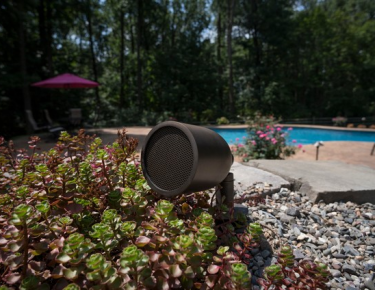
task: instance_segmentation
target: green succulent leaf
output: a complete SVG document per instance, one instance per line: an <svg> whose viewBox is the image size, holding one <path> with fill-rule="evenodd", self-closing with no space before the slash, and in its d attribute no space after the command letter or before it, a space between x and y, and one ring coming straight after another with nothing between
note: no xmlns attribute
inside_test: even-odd
<svg viewBox="0 0 375 290"><path fill-rule="evenodd" d="M261 225L257 223L252 223L248 225L247 230L251 235L255 241L259 241L261 236L263 233L263 231Z"/></svg>
<svg viewBox="0 0 375 290"><path fill-rule="evenodd" d="M235 263L231 265L232 274L230 277L233 282L237 285L241 287L241 289L251 289L251 275L246 265L242 263Z"/></svg>
<svg viewBox="0 0 375 290"><path fill-rule="evenodd" d="M68 225L72 224L73 221L74 220L67 216L65 217L63 217L59 218L59 222L60 224L65 226Z"/></svg>
<svg viewBox="0 0 375 290"><path fill-rule="evenodd" d="M197 238L198 242L202 245L204 249L209 250L214 248L215 247L214 243L217 239L216 233L215 233L214 229L210 228L206 226L202 226L199 230L197 234Z"/></svg>
<svg viewBox="0 0 375 290"><path fill-rule="evenodd" d="M218 250L217 249L217 254L221 255L222 257L229 249L229 247L227 246L220 246Z"/></svg>
<svg viewBox="0 0 375 290"><path fill-rule="evenodd" d="M56 261L59 263L66 263L70 261L71 259L72 258L68 255L64 253L61 253L56 256Z"/></svg>
<svg viewBox="0 0 375 290"><path fill-rule="evenodd" d="M179 229L181 231L185 230L184 229L184 222L182 220L178 219L175 219L170 221L169 220L169 224L171 227Z"/></svg>
<svg viewBox="0 0 375 290"><path fill-rule="evenodd" d="M30 191L28 186L24 185L20 186L19 188L17 188L16 192L18 197L23 198L25 198L29 192Z"/></svg>
<svg viewBox="0 0 375 290"><path fill-rule="evenodd" d="M174 246L177 249L188 249L192 244L193 246L193 240L190 236L186 235L180 235L175 239Z"/></svg>
<svg viewBox="0 0 375 290"><path fill-rule="evenodd" d="M86 274L87 279L91 281L97 281L102 280L102 278L101 271L99 270L94 270L94 271L87 273Z"/></svg>
<svg viewBox="0 0 375 290"><path fill-rule="evenodd" d="M145 266L148 262L149 261L149 257L145 254L144 255L143 251L138 249L135 245L133 245L126 247L123 251L120 260L120 264L122 268L141 267Z"/></svg>
<svg viewBox="0 0 375 290"><path fill-rule="evenodd" d="M29 290L37 288L37 287L39 283L39 278L35 276L27 276L27 277L23 279L19 289L22 290Z"/></svg>
<svg viewBox="0 0 375 290"><path fill-rule="evenodd" d="M50 209L50 205L48 201L42 201L42 202L36 205L35 206L36 209L40 212L44 214L48 213Z"/></svg>
<svg viewBox="0 0 375 290"><path fill-rule="evenodd" d="M78 285L73 283L74 284L70 284L64 288L62 289L65 290L79 290L81 289Z"/></svg>
<svg viewBox="0 0 375 290"><path fill-rule="evenodd" d="M156 214L163 218L167 217L172 210L174 206L173 205L173 204L166 200L159 200L155 208L155 210Z"/></svg>
<svg viewBox="0 0 375 290"><path fill-rule="evenodd" d="M135 228L136 228L136 223L132 221L129 221L121 223L120 228L121 233L126 236L133 236Z"/></svg>
<svg viewBox="0 0 375 290"><path fill-rule="evenodd" d="M206 212L202 212L197 218L196 220L197 224L199 227L206 226L210 227L213 226L214 222L214 220L212 216L208 213Z"/></svg>
<svg viewBox="0 0 375 290"><path fill-rule="evenodd" d="M94 224L92 228L93 231L89 233L91 237L100 239L99 238L107 240L113 237L114 235L114 234L111 228L108 224L102 223L96 223L98 224Z"/></svg>
<svg viewBox="0 0 375 290"><path fill-rule="evenodd" d="M102 218L102 222L105 223L111 224L117 222L121 220L121 217L117 214L117 210L113 209L108 209L103 212Z"/></svg>
<svg viewBox="0 0 375 290"><path fill-rule="evenodd" d="M31 217L33 213L33 209L30 205L22 204L21 204L14 209L10 223L16 225L20 225L25 221Z"/></svg>
<svg viewBox="0 0 375 290"><path fill-rule="evenodd" d="M77 278L80 273L80 269L75 267L71 267L71 268L64 269L63 272L64 277L68 280L72 280L70 281L77 279Z"/></svg>
<svg viewBox="0 0 375 290"><path fill-rule="evenodd" d="M92 255L86 260L86 264L89 269L95 270L100 269L100 270L105 268L104 265L106 262L105 258L99 253L97 253Z"/></svg>
<svg viewBox="0 0 375 290"><path fill-rule="evenodd" d="M284 274L283 276L282 270L280 265L273 265L266 267L264 270L264 275L267 280L275 284L280 283L281 280L284 279Z"/></svg>

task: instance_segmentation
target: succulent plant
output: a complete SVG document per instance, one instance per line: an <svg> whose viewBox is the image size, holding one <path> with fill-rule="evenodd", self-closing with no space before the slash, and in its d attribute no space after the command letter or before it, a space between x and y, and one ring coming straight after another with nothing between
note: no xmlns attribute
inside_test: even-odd
<svg viewBox="0 0 375 290"><path fill-rule="evenodd" d="M81 130L75 137L63 131L55 147L46 152L38 153L37 145L40 140L37 136L30 139L30 154L25 150L17 152L10 141L7 148L0 137L0 254L1 290L12 289L64 289L68 290L89 289L251 289L251 276L246 266L252 258L251 250L259 246L262 229L259 224L250 224L245 232L238 234L230 219L217 225L218 218L225 216L219 209L208 209L210 201L207 192L199 192L170 199L164 199L152 192L143 176L134 151L138 141L127 136L125 131L119 132L117 141L110 145L103 145L101 139L88 136ZM300 283L324 289L329 273L325 265L304 261L296 263L290 247L283 247L279 256L279 265L266 268L264 278L261 282L269 290L272 284L298 289ZM230 212L229 208L224 209L226 214Z"/></svg>

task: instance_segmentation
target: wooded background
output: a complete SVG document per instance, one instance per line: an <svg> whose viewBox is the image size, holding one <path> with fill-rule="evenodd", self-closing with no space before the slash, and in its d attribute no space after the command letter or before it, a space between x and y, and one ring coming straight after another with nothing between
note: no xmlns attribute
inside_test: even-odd
<svg viewBox="0 0 375 290"><path fill-rule="evenodd" d="M98 112L97 124L103 126L135 124L152 124L170 118L193 123L206 123L222 116L232 120L258 111L284 118L346 116L375 116L375 1L371 0L160 0L1 0L0 8L0 135L11 136L23 133L25 129L24 109L31 108L38 121L43 121L42 109L48 109L54 119L62 118L70 107L82 107L86 119L95 118L94 111ZM99 82L101 86L97 89L45 89L30 87L31 83L68 72Z"/></svg>

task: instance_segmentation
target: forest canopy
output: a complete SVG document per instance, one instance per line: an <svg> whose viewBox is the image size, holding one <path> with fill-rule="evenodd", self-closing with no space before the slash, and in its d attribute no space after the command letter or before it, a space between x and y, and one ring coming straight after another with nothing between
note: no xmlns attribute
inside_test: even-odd
<svg viewBox="0 0 375 290"><path fill-rule="evenodd" d="M179 0L16 0L0 2L0 131L2 135L11 136L25 132L25 109L32 109L35 118L42 122L44 108L56 119L64 117L69 108L80 107L87 119L97 119L97 125L106 126L136 124L151 125L169 118L192 123L206 123L222 116L232 119L249 115L257 111L283 118L348 116L375 116L375 0ZM32 83L66 72L99 82L99 89L78 90L46 89L30 87Z"/></svg>

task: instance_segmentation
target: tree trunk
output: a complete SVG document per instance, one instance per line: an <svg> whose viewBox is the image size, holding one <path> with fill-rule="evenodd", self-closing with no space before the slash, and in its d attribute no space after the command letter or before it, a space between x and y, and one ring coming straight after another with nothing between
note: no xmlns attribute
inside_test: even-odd
<svg viewBox="0 0 375 290"><path fill-rule="evenodd" d="M94 81L97 82L98 80L98 74L97 69L96 56L94 48L93 34L92 29L91 7L91 0L87 0L87 25L89 37L90 48L92 63L92 68L94 77ZM99 92L98 87L95 88L96 104L97 108L99 108L100 104Z"/></svg>
<svg viewBox="0 0 375 290"><path fill-rule="evenodd" d="M235 104L233 86L233 76L232 55L232 34L233 18L233 14L235 6L236 0L227 0L227 52L228 56L229 76L228 84L229 102L229 109L230 115L233 115L235 111Z"/></svg>
<svg viewBox="0 0 375 290"><path fill-rule="evenodd" d="M134 34L133 30L134 28L133 24L131 24L130 29L131 46L131 54L133 55L135 52L135 47Z"/></svg>
<svg viewBox="0 0 375 290"><path fill-rule="evenodd" d="M137 90L138 100L139 110L140 114L143 110L143 106L142 81L142 68L141 51L141 47L142 41L141 43L142 32L141 28L142 28L143 15L142 10L142 0L138 0L137 3Z"/></svg>
<svg viewBox="0 0 375 290"><path fill-rule="evenodd" d="M47 1L46 6L47 10L46 29L46 47L45 47L47 62L48 75L50 76L54 75L53 65L52 52L53 37L52 34L53 34L52 27L52 10L51 5L52 5L51 1Z"/></svg>
<svg viewBox="0 0 375 290"><path fill-rule="evenodd" d="M120 14L120 28L121 34L120 38L121 42L120 47L120 108L124 108L125 102L125 92L124 88L125 84L124 62L124 37L125 39L124 32L124 20L125 14L123 10L124 9L121 9Z"/></svg>
<svg viewBox="0 0 375 290"><path fill-rule="evenodd" d="M40 0L39 2L38 11L38 18L39 36L39 40L40 50L44 52L42 54L41 57L41 65L42 67L46 65L46 38L45 11L45 4L44 0Z"/></svg>
<svg viewBox="0 0 375 290"><path fill-rule="evenodd" d="M259 44L258 31L259 31L258 24L258 19L259 19L257 15L258 11L258 5L257 0L252 0L252 5L253 15L256 15L256 19L252 22L254 23L253 28L252 38L255 52L255 82L254 86L255 90L255 95L258 101L258 105L261 106L261 96L260 92L261 86L261 78L259 72L259 71L261 64L261 50L262 50L260 42ZM249 23L251 23L250 21L249 19Z"/></svg>
<svg viewBox="0 0 375 290"><path fill-rule="evenodd" d="M223 99L223 87L222 83L223 75L222 58L221 53L221 48L222 46L221 41L222 35L221 14L219 11L218 15L217 26L217 59L218 67L217 67L219 79L218 88L218 97L220 105L221 110L225 109L224 108Z"/></svg>
<svg viewBox="0 0 375 290"><path fill-rule="evenodd" d="M24 23L24 0L19 0L18 3L18 33L19 47L20 69L22 89L23 101L24 106L24 110L32 110L31 101L29 91L29 87L27 81L27 70L26 55L25 46ZM30 124L27 122L27 132L29 135L33 131Z"/></svg>

